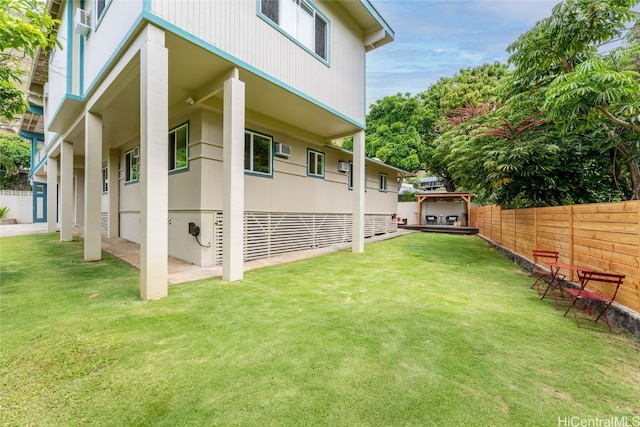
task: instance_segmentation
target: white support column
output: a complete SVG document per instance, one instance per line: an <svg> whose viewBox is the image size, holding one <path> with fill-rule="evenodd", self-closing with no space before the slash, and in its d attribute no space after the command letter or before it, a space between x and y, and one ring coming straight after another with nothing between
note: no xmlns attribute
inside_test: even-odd
<svg viewBox="0 0 640 427"><path fill-rule="evenodd" d="M57 194L58 172L58 159L54 157L48 157L47 162L47 218L48 232L52 233L57 231L57 218L58 198Z"/></svg>
<svg viewBox="0 0 640 427"><path fill-rule="evenodd" d="M366 183L365 168L365 135L363 130L353 135L353 229L352 252L357 253L364 252L364 241L365 209L365 187Z"/></svg>
<svg viewBox="0 0 640 427"><path fill-rule="evenodd" d="M119 161L120 151L118 150L111 149L109 153L108 166L108 238L119 237Z"/></svg>
<svg viewBox="0 0 640 427"><path fill-rule="evenodd" d="M61 146L60 197L60 220L61 226L60 241L65 242L69 242L73 240L73 220L74 214L73 187L73 168L74 148L72 143L66 141L62 141Z"/></svg>
<svg viewBox="0 0 640 427"><path fill-rule="evenodd" d="M168 135L168 51L165 46L165 32L149 24L145 30L147 38L140 51L140 80L141 84L140 103L140 188L141 222L140 269L141 279L140 290L142 300L155 300L168 296L168 151L167 147Z"/></svg>
<svg viewBox="0 0 640 427"><path fill-rule="evenodd" d="M101 259L101 188L102 154L102 117L88 111L85 117L85 168L84 191L84 261L97 261Z"/></svg>
<svg viewBox="0 0 640 427"><path fill-rule="evenodd" d="M238 79L238 72L236 68L231 76L224 83L223 138L223 266L222 277L223 281L229 282L243 279L243 253L244 245L243 241L244 215L244 137L245 115L245 88L244 83Z"/></svg>

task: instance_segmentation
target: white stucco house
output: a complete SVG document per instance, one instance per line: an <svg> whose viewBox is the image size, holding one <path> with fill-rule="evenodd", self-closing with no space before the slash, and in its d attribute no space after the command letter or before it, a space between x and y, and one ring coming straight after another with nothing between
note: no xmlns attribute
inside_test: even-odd
<svg viewBox="0 0 640 427"><path fill-rule="evenodd" d="M243 279L243 261L299 250L351 241L354 252L363 251L366 236L396 231L397 192L402 171L364 157L366 52L391 42L395 34L368 0L48 0L47 9L61 21L57 34L62 47L39 55L29 77L29 108L22 121L22 135L33 140L34 221L47 221L51 232L60 227L60 240L71 241L73 226L84 226L84 260L93 261L101 258L101 234L124 238L141 244L141 299L155 299L167 296L167 256L171 255L201 266L221 265L225 282ZM331 140L354 137L354 153L331 146Z"/></svg>

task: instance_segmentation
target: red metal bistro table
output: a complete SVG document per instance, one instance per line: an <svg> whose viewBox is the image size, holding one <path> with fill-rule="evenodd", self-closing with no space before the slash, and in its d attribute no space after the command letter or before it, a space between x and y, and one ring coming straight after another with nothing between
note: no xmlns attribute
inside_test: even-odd
<svg viewBox="0 0 640 427"><path fill-rule="evenodd" d="M564 270L580 272L592 272L590 268L577 265L569 264L558 262L552 262L547 264L551 271L551 276L547 287L541 298L541 300L548 296L553 296L556 310L558 307L558 290L560 293L560 299L564 300L562 292L562 288L560 285L563 277L559 274L560 270ZM580 289L583 289L586 284L586 280L584 280L584 275L578 274Z"/></svg>

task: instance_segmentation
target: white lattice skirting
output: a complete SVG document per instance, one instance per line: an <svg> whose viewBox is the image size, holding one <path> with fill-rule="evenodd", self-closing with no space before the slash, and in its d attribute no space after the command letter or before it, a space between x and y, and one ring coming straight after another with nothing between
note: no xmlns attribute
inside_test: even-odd
<svg viewBox="0 0 640 427"><path fill-rule="evenodd" d="M247 261L270 257L290 252L319 248L352 241L352 214L305 214L245 212L244 231L244 260ZM365 237L389 233L397 231L397 222L389 215L371 215L365 215ZM214 265L222 265L222 230L223 220L221 212L215 212L214 217Z"/></svg>

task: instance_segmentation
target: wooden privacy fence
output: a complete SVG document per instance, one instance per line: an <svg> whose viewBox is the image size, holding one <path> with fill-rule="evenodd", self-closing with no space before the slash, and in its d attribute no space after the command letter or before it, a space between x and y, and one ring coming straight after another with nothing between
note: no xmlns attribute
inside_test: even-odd
<svg viewBox="0 0 640 427"><path fill-rule="evenodd" d="M532 261L532 252L534 248L559 251L561 262L580 265L599 271L624 274L626 277L616 299L618 303L636 312L640 312L640 200L627 202L576 205L553 207L506 210L494 205L471 208L469 221L471 226L478 228L480 234L491 241ZM576 281L574 272L570 280Z"/></svg>

